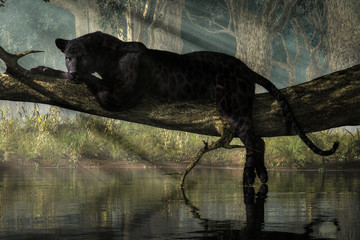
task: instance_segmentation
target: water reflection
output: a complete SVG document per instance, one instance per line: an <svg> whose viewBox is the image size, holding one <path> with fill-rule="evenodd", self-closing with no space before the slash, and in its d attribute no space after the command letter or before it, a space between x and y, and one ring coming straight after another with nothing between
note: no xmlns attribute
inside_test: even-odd
<svg viewBox="0 0 360 240"><path fill-rule="evenodd" d="M204 228L203 235L198 239L219 239L276 239L280 240L299 239L315 239L312 235L313 229L316 225L320 225L327 222L320 219L314 219L314 221L304 226L304 233L299 234L288 232L266 231L264 229L264 219L265 210L264 212L265 199L267 198L268 186L264 183L256 194L253 187L244 187L244 201L246 208L246 223L242 229L236 229L237 222L229 221L219 221L202 218L200 213L200 209L193 205L186 195L185 191L183 189L183 194L185 201L194 217L200 220L201 224ZM338 223L334 218L332 222L336 228L336 231L340 231ZM208 235L209 229L212 229L213 234L209 237ZM327 239L329 238L315 238L317 239ZM195 237L191 237L192 240Z"/></svg>
<svg viewBox="0 0 360 240"><path fill-rule="evenodd" d="M134 169L114 170L86 169L21 169L21 170L0 170L0 238L7 239L164 239L319 239L360 239L359 221L360 203L359 193L360 179L356 172L331 172L322 174L315 172L270 172L270 182L266 185L258 185L242 188L240 170L196 169L189 177L187 187L183 193L177 186L178 180L163 174L155 169Z"/></svg>

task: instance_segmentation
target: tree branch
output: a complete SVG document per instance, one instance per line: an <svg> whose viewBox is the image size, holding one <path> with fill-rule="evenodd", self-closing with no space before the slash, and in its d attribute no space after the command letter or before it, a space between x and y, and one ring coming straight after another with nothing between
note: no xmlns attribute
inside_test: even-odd
<svg viewBox="0 0 360 240"><path fill-rule="evenodd" d="M272 27L273 33L281 33L286 25L288 23L291 12L292 9L297 2L299 0L290 0L288 1L284 1L280 18L278 21L275 21L276 17L275 12L280 4L279 5L279 1L276 1L276 4L273 3L273 1L266 2L266 6L270 4L270 8L272 8L270 15L266 15L265 6L264 9L264 14L263 12L264 20L269 23L273 23L275 25Z"/></svg>
<svg viewBox="0 0 360 240"><path fill-rule="evenodd" d="M7 72L0 75L0 99L7 100L44 103L92 114L169 129L218 136L223 125L219 114L215 106L208 100L204 100L174 103L170 103L163 99L146 97L134 108L128 111L118 112L110 112L102 109L84 84L74 84L70 80L58 79L39 75L31 74L16 63L18 56L9 54L0 47L0 58L4 60L7 67ZM324 76L309 82L281 90L288 100L298 121L306 132L312 132L347 125L360 125L360 110L359 106L360 100L360 64L351 68ZM264 137L279 136L287 136L285 120L279 105L268 93L256 95L253 110L254 127L255 135Z"/></svg>

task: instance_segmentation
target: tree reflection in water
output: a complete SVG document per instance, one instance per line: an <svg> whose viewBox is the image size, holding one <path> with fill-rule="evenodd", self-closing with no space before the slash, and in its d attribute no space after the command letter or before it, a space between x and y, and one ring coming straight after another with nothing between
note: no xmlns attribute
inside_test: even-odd
<svg viewBox="0 0 360 240"><path fill-rule="evenodd" d="M271 172L270 192L267 185L252 187L239 187L240 176L237 170L196 169L190 183L183 191L178 188L178 177L164 175L161 169L127 169L115 170L87 169L23 169L14 170L0 170L0 239L185 239L336 239L359 239L358 223L359 209L359 187L360 179L356 173L346 172L331 172L326 175L309 172Z"/></svg>

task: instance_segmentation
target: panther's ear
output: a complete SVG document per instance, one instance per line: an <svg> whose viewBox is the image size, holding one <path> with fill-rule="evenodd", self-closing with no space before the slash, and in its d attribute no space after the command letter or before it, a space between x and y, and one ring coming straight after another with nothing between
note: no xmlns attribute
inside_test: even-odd
<svg viewBox="0 0 360 240"><path fill-rule="evenodd" d="M58 48L63 52L64 52L67 45L69 41L64 39L59 38L55 40L55 43Z"/></svg>

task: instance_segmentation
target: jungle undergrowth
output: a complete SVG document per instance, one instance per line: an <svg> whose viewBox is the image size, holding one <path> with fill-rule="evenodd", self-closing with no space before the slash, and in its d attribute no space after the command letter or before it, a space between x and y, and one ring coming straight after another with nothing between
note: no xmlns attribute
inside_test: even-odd
<svg viewBox="0 0 360 240"><path fill-rule="evenodd" d="M14 115L14 109L5 106L0 109L0 161L6 162L17 160L35 161L39 159L44 159L56 166L59 159L66 159L73 164L84 158L89 159L136 162L145 160L151 162L181 162L191 160L203 144L203 140L211 142L218 138L184 132L163 129L85 114L76 114L74 118L64 117L59 108L50 106L48 111L41 112L37 103L32 109L22 106L18 113ZM328 149L336 139L341 142L336 154L326 157L315 155L297 136L289 137L283 137L265 138L266 147L265 162L268 167L281 167L300 168L331 163L340 164L360 159L360 130L353 133L343 129L334 129L310 134L308 135L321 149ZM230 150L221 149L206 154L201 161L210 164L215 164L223 166L243 166L245 150L241 149ZM235 139L232 144L242 144L239 140Z"/></svg>

